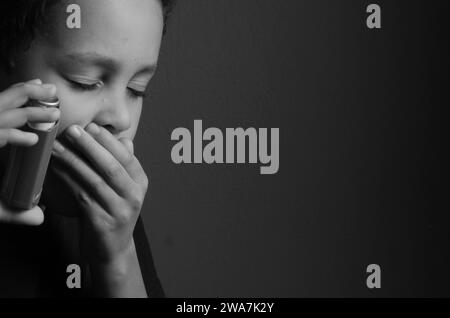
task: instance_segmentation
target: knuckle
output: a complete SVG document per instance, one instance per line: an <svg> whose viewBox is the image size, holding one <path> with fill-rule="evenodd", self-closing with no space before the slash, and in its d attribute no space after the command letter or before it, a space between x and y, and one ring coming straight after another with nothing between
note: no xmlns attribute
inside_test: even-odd
<svg viewBox="0 0 450 318"><path fill-rule="evenodd" d="M24 115L27 119L31 117L34 117L32 116L36 114L37 111L38 113L39 109L34 107L26 107L24 108L23 109L23 113Z"/></svg>
<svg viewBox="0 0 450 318"><path fill-rule="evenodd" d="M10 86L10 89L19 87L21 85L25 83L26 82L19 82Z"/></svg>
<svg viewBox="0 0 450 318"><path fill-rule="evenodd" d="M82 191L80 191L77 196L77 198L82 205L86 205L90 203L90 198L86 192Z"/></svg>
<svg viewBox="0 0 450 318"><path fill-rule="evenodd" d="M22 83L18 83L13 86L12 87L16 89L25 90L26 86L27 87L25 82L20 82Z"/></svg>
<svg viewBox="0 0 450 318"><path fill-rule="evenodd" d="M18 86L22 91L25 95L26 95L30 94L33 90L33 85L27 83L23 83Z"/></svg>
<svg viewBox="0 0 450 318"><path fill-rule="evenodd" d="M119 225L125 225L129 224L132 219L131 215L132 214L123 212L118 214L115 217L116 223Z"/></svg>
<svg viewBox="0 0 450 318"><path fill-rule="evenodd" d="M91 185L93 189L101 190L104 189L105 185L105 181L104 183L103 179L99 178L96 178L91 181Z"/></svg>
<svg viewBox="0 0 450 318"><path fill-rule="evenodd" d="M147 191L149 187L149 180L148 176L144 173L142 179L142 185L144 190Z"/></svg>
<svg viewBox="0 0 450 318"><path fill-rule="evenodd" d="M20 117L22 121L21 123L24 124L28 121L32 121L43 120L46 116L45 110L37 107L26 107L21 109L22 113L21 112Z"/></svg>
<svg viewBox="0 0 450 318"><path fill-rule="evenodd" d="M78 167L80 162L79 160L73 153L65 152L65 160L71 165L75 167Z"/></svg>
<svg viewBox="0 0 450 318"><path fill-rule="evenodd" d="M4 139L6 144L7 142L12 140L13 138L14 140L14 130L12 129L8 129L4 135ZM20 131L17 131L17 135L20 135L21 134Z"/></svg>
<svg viewBox="0 0 450 318"><path fill-rule="evenodd" d="M127 167L128 166L134 163L136 158L135 157L133 154L127 152L126 156L125 154L124 163Z"/></svg>
<svg viewBox="0 0 450 318"><path fill-rule="evenodd" d="M128 201L129 205L133 211L140 211L141 208L143 203L143 197L144 197L141 192L141 191L138 190L133 192L135 193L130 197Z"/></svg>
<svg viewBox="0 0 450 318"><path fill-rule="evenodd" d="M105 170L106 176L110 179L117 179L122 173L121 167L119 165L115 164L111 164L109 168Z"/></svg>
<svg viewBox="0 0 450 318"><path fill-rule="evenodd" d="M17 96L17 102L22 105L23 104L28 100L29 91L30 89L29 84L23 83L21 83L14 87L15 96L16 94Z"/></svg>

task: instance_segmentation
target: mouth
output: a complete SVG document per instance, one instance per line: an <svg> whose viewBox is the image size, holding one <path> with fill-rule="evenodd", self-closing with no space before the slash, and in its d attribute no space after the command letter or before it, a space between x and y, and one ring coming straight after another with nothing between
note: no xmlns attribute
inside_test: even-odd
<svg viewBox="0 0 450 318"><path fill-rule="evenodd" d="M72 142L71 143L64 133L55 138L68 150L72 152L88 165L93 168L87 156L76 147L74 146ZM51 161L54 161L54 159L52 158L53 160Z"/></svg>

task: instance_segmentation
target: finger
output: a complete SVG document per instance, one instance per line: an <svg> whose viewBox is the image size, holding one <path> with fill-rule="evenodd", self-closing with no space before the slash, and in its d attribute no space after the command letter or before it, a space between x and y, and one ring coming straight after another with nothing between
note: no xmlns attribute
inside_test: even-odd
<svg viewBox="0 0 450 318"><path fill-rule="evenodd" d="M123 165L123 164L133 160L133 157L130 152L125 145L118 141L109 131L102 127L100 127L94 123L92 123L87 126L86 131L100 144L114 156L117 161Z"/></svg>
<svg viewBox="0 0 450 318"><path fill-rule="evenodd" d="M119 139L119 140L127 149L130 153L134 155L134 145L131 139L124 137L120 138Z"/></svg>
<svg viewBox="0 0 450 318"><path fill-rule="evenodd" d="M84 131L80 126L75 125L70 127L66 132L66 135L74 145L76 149L80 150L87 158L92 165L96 168L110 186L120 195L126 197L132 192L134 191L133 186L135 182L129 175L125 169L112 154L101 145L89 134Z"/></svg>
<svg viewBox="0 0 450 318"><path fill-rule="evenodd" d="M34 84L38 85L42 85L43 84L41 80L39 79L34 79L27 82L28 83Z"/></svg>
<svg viewBox="0 0 450 318"><path fill-rule="evenodd" d="M84 184L92 194L107 211L114 211L117 207L117 203L119 199L118 195L114 191L106 182L93 168L70 149L68 147L64 147L58 140L55 140L53 148L53 157L73 172L72 174L76 175L80 183ZM55 161L56 167L58 167L58 165Z"/></svg>
<svg viewBox="0 0 450 318"><path fill-rule="evenodd" d="M38 141L38 136L34 133L26 132L16 129L0 129L0 148L1 148L8 144L16 145L21 146L30 146L35 145Z"/></svg>
<svg viewBox="0 0 450 318"><path fill-rule="evenodd" d="M1 113L0 120L0 127L5 128L12 128L21 127L28 122L56 122L59 118L60 114L60 110L56 108L27 107L23 108L19 108L7 110Z"/></svg>
<svg viewBox="0 0 450 318"><path fill-rule="evenodd" d="M109 215L97 202L88 192L83 189L82 185L67 172L64 167L57 163L58 162L53 162L50 168L55 175L66 185L68 190L73 197L76 198L83 212L90 220L94 220L100 217L108 217Z"/></svg>
<svg viewBox="0 0 450 318"><path fill-rule="evenodd" d="M92 137L116 158L119 163L123 166L131 178L137 182L141 184L147 184L147 178L143 169L136 157L133 154L133 146L131 140L122 136L123 141L128 144L128 146L116 139L109 131L102 127L100 127L94 123L88 124L87 131Z"/></svg>
<svg viewBox="0 0 450 318"><path fill-rule="evenodd" d="M51 84L45 84L41 85L30 83L20 83L0 93L0 112L9 109L17 108L23 105L30 99L42 100L46 100L52 98L56 96L56 86Z"/></svg>
<svg viewBox="0 0 450 318"><path fill-rule="evenodd" d="M38 206L35 207L27 211L11 211L0 201L0 222L5 223L19 224L23 225L34 226L38 226L42 224L44 220L44 215L42 209Z"/></svg>
<svg viewBox="0 0 450 318"><path fill-rule="evenodd" d="M29 80L31 81L17 83L11 86L12 87L16 87L21 85L25 83L35 84L37 85L41 85L42 83L43 82L39 79L32 79L34 80Z"/></svg>

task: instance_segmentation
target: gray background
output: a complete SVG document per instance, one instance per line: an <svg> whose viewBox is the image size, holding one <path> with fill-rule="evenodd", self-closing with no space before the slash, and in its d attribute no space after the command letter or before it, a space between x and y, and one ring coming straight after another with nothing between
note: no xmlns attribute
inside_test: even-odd
<svg viewBox="0 0 450 318"><path fill-rule="evenodd" d="M151 183L143 214L158 273L168 296L181 297L449 296L448 168L435 160L443 158L442 132L446 129L437 122L449 113L439 107L447 104L444 57L449 52L442 49L447 36L439 25L442 2L410 1L376 1L382 8L382 30L368 30L365 25L367 1L181 0L172 17L161 53L160 68L151 86L137 138L137 153L150 177ZM204 128L280 127L280 169L277 175L265 176L259 174L259 165L174 165L171 160L171 132L178 127L193 129L193 119L202 119ZM382 270L382 290L368 290L365 284L367 264L378 263Z"/></svg>

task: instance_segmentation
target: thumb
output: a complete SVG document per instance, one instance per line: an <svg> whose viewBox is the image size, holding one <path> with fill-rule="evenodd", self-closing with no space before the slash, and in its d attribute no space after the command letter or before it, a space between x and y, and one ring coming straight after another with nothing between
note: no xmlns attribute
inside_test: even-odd
<svg viewBox="0 0 450 318"><path fill-rule="evenodd" d="M32 226L37 226L41 225L44 221L44 214L41 208L38 206L26 211L13 211L6 207L0 200L0 223L7 223Z"/></svg>

